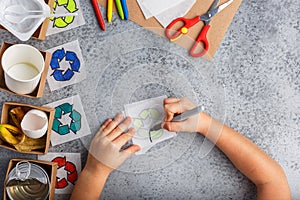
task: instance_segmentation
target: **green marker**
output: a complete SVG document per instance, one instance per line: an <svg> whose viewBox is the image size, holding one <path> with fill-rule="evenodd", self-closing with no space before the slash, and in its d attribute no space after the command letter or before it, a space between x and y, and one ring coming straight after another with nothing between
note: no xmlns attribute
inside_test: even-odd
<svg viewBox="0 0 300 200"><path fill-rule="evenodd" d="M124 20L124 14L121 2L120 0L115 0L116 5L119 15L122 20Z"/></svg>

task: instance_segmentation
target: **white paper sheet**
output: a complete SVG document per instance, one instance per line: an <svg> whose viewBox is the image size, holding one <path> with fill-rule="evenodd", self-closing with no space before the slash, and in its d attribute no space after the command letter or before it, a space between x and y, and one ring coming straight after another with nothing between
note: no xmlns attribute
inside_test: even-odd
<svg viewBox="0 0 300 200"><path fill-rule="evenodd" d="M177 1L171 0L143 0L141 3L152 15L155 16L165 11L170 9L179 4L185 1L186 0L175 0Z"/></svg>
<svg viewBox="0 0 300 200"><path fill-rule="evenodd" d="M78 15L76 16L71 16L56 18L50 18L50 21L46 35L48 36L54 34L58 33L78 27L85 24L85 22L79 0L67 0L69 1L63 0L55 0L55 2L52 8L51 8L54 12L55 13L78 13Z"/></svg>
<svg viewBox="0 0 300 200"><path fill-rule="evenodd" d="M137 0L137 2L139 5L139 6L141 9L146 20L147 19L148 19L152 17L153 16L151 12L145 7L144 6L142 2L145 0Z"/></svg>
<svg viewBox="0 0 300 200"><path fill-rule="evenodd" d="M52 53L52 57L48 71L47 77L47 81L49 85L51 91L53 91L64 87L70 85L80 82L86 78L86 70L83 58L79 44L78 40L71 42L53 48L48 50L48 52Z"/></svg>
<svg viewBox="0 0 300 200"><path fill-rule="evenodd" d="M157 0L153 1L147 0L137 0L138 3L146 19L148 19L153 16L158 20L160 24L164 27L168 26L171 21L179 17L183 17L192 7L195 4L196 0L189 0L177 1L175 2L171 0L163 1Z"/></svg>
<svg viewBox="0 0 300 200"><path fill-rule="evenodd" d="M185 0L179 4L174 6L167 10L155 16L155 17L164 28L168 26L173 20L179 17L182 17L188 13L188 12L193 6L196 2L196 0Z"/></svg>
<svg viewBox="0 0 300 200"><path fill-rule="evenodd" d="M126 116L130 116L133 120L131 127L135 128L136 133L132 140L134 144L140 145L141 150L135 154L143 154L145 153L156 144L176 136L176 133L167 131L162 129L155 132L151 132L152 143L149 138L149 131L154 125L163 121L164 115L163 100L168 97L164 96L153 98L130 104L125 105L125 112Z"/></svg>
<svg viewBox="0 0 300 200"><path fill-rule="evenodd" d="M54 162L58 163L57 175L56 176L57 178L55 190L55 194L71 194L76 183L80 172L81 172L81 157L80 153L64 153L58 152L60 153L48 153L44 155L38 155L38 160L42 160L47 161Z"/></svg>
<svg viewBox="0 0 300 200"><path fill-rule="evenodd" d="M48 107L55 108L55 115L52 128L51 137L51 142L52 146L53 146L68 142L90 134L91 132L87 121L79 95L78 95L64 99L46 105L44 105Z"/></svg>

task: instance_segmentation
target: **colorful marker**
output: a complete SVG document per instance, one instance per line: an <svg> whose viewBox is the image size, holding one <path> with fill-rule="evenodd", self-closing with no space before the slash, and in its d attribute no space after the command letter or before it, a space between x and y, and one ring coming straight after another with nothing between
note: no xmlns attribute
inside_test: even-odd
<svg viewBox="0 0 300 200"><path fill-rule="evenodd" d="M124 20L124 15L121 2L120 0L115 0L116 5L119 15L122 20Z"/></svg>
<svg viewBox="0 0 300 200"><path fill-rule="evenodd" d="M112 18L112 14L113 0L108 0L107 9L107 18L108 22L111 22Z"/></svg>
<svg viewBox="0 0 300 200"><path fill-rule="evenodd" d="M94 8L95 13L101 28L103 29L101 30L105 30L106 29L104 21L102 17L102 15L100 9L99 9L97 0L91 0L92 4Z"/></svg>
<svg viewBox="0 0 300 200"><path fill-rule="evenodd" d="M121 0L122 4L122 6L124 14L124 17L127 21L129 17L128 9L127 5L126 0Z"/></svg>

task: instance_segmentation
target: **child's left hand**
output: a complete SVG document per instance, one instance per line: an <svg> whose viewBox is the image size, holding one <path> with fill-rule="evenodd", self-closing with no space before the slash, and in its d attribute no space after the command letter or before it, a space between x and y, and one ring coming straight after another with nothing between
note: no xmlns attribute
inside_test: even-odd
<svg viewBox="0 0 300 200"><path fill-rule="evenodd" d="M87 161L86 168L97 170L97 168L101 168L103 171L103 166L110 172L119 167L122 163L136 152L140 150L140 147L137 145L133 145L124 150L120 151L121 147L132 138L136 131L132 128L128 128L131 122L131 118L127 117L122 123L123 117L120 113L113 120L109 119L103 124L98 132L93 139L90 147L89 156ZM128 129L127 133L124 132Z"/></svg>

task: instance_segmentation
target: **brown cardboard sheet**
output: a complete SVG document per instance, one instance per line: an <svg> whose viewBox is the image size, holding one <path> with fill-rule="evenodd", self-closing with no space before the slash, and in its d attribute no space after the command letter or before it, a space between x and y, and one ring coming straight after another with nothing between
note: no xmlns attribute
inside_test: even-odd
<svg viewBox="0 0 300 200"><path fill-rule="evenodd" d="M207 34L207 38L210 45L209 51L203 58L210 60L212 59L226 32L230 24L242 1L243 0L234 0L231 4L222 11L212 18L210 25L211 27ZM127 4L129 12L129 19L138 24L164 37L164 31L160 31L156 32L154 28L163 28L156 19L152 17L146 20L136 0L127 0ZM213 0L197 0L192 9L183 17L188 18L193 18L199 15L205 14L212 4ZM189 30L188 36L194 40L195 40L204 24L203 22L199 22ZM176 43L188 50L190 49L192 44L191 39L186 39L186 41L181 41L182 39L177 39ZM106 8L107 0L98 0L99 3ZM221 5L229 0L220 0L219 5ZM113 10L116 12L115 4ZM106 17L106 13L102 13ZM190 40L190 42L187 41Z"/></svg>

